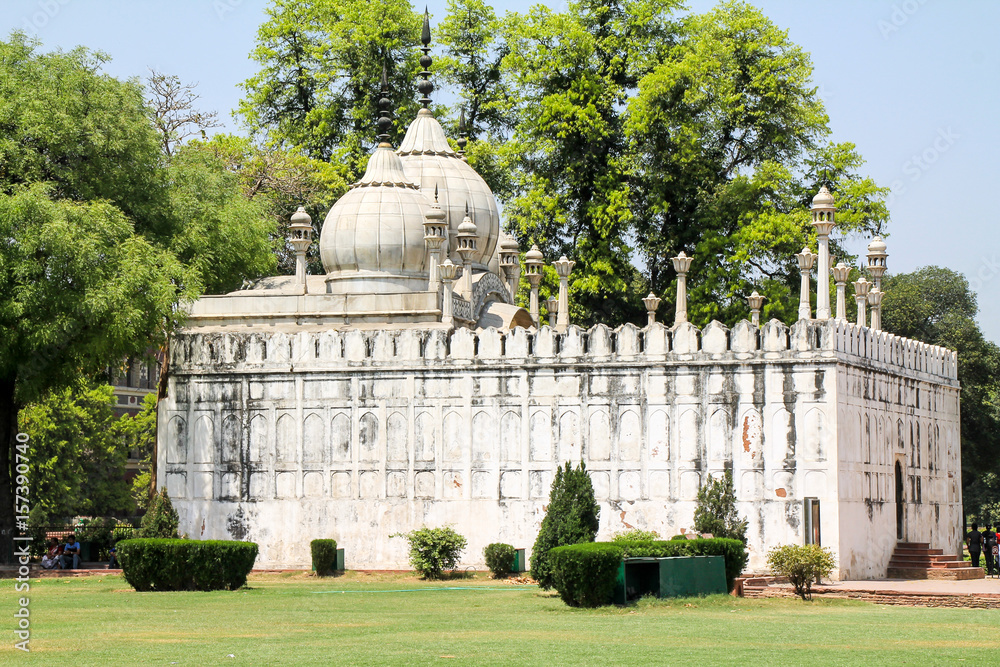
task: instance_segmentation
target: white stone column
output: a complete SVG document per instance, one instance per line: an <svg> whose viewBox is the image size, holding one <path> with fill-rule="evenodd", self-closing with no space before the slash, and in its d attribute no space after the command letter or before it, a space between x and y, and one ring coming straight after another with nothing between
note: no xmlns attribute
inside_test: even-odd
<svg viewBox="0 0 1000 667"><path fill-rule="evenodd" d="M881 304L883 296L883 292L876 286L869 291L868 296L868 302L871 307L871 328L877 331L881 330Z"/></svg>
<svg viewBox="0 0 1000 667"><path fill-rule="evenodd" d="M449 327L454 327L453 304L453 284L458 267L449 258L439 266L441 279L444 285L441 308L442 314L442 323Z"/></svg>
<svg viewBox="0 0 1000 667"><path fill-rule="evenodd" d="M686 277L691 265L693 258L688 257L682 250L678 256L672 258L671 260L678 277L674 327L688 321L687 312L687 300Z"/></svg>
<svg viewBox="0 0 1000 667"><path fill-rule="evenodd" d="M425 232L424 240L428 251L429 280L428 285L429 292L437 292L440 286L439 268L440 256L440 249L447 237L447 222L446 215L440 207L437 200L437 191L435 191L435 202L425 214L424 228Z"/></svg>
<svg viewBox="0 0 1000 667"><path fill-rule="evenodd" d="M460 295L471 301L472 293L472 280L471 257L477 250L477 227L468 214L468 205L465 217L457 229L458 251L462 259L462 273L459 282L458 291Z"/></svg>
<svg viewBox="0 0 1000 667"><path fill-rule="evenodd" d="M530 285L530 291L529 312L536 328L540 328L539 286L542 278L541 270L544 263L544 258L537 245L533 245L531 249L525 255L526 275Z"/></svg>
<svg viewBox="0 0 1000 667"><path fill-rule="evenodd" d="M751 310L751 322L754 326L759 328L760 324L760 316L763 303L766 298L767 297L761 296L755 289L747 299Z"/></svg>
<svg viewBox="0 0 1000 667"><path fill-rule="evenodd" d="M817 290L817 307L816 318L821 320L830 319L829 281L830 275L829 236L835 226L835 213L834 198L824 185L812 201L812 223L817 232L818 244Z"/></svg>
<svg viewBox="0 0 1000 667"><path fill-rule="evenodd" d="M289 242L292 246L295 254L295 263L296 269L295 282L303 294L307 293L307 270L306 253L311 244L313 231L311 218L301 205L291 217L291 223L289 227Z"/></svg>
<svg viewBox="0 0 1000 667"><path fill-rule="evenodd" d="M510 236L505 234L501 240L499 257L501 271L511 297L511 304L516 303L516 296L518 291L520 276L519 253L519 248L516 241Z"/></svg>
<svg viewBox="0 0 1000 667"><path fill-rule="evenodd" d="M575 264L564 255L557 261L552 263L555 269L559 278L558 307L558 314L557 331L564 332L568 329L569 324L568 279Z"/></svg>
<svg viewBox="0 0 1000 667"><path fill-rule="evenodd" d="M801 275L800 288L800 301L798 315L799 319L811 319L810 286L810 273L816 257L806 246L801 252L795 255L799 265Z"/></svg>
<svg viewBox="0 0 1000 667"><path fill-rule="evenodd" d="M857 324L860 326L867 326L866 307L870 285L866 278L863 277L853 283L855 290L855 298L857 306Z"/></svg>
<svg viewBox="0 0 1000 667"><path fill-rule="evenodd" d="M846 311L846 287L849 277L850 271L850 267L840 261L832 270L837 291L836 314L836 319L845 321L847 320Z"/></svg>
<svg viewBox="0 0 1000 667"><path fill-rule="evenodd" d="M662 300L652 292L650 292L647 297L642 300L647 310L647 326L652 326L656 320L656 312Z"/></svg>
<svg viewBox="0 0 1000 667"><path fill-rule="evenodd" d="M549 327L558 330L559 298L554 296L548 298L545 302L548 314L548 323Z"/></svg>

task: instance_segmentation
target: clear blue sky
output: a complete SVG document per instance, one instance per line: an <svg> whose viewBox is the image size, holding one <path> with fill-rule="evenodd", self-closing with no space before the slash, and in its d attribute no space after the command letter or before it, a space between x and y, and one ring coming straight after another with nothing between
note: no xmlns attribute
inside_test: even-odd
<svg viewBox="0 0 1000 667"><path fill-rule="evenodd" d="M816 84L827 105L835 140L855 142L868 161L867 171L879 183L893 187L888 243L890 272L904 272L933 263L964 272L979 295L981 325L990 338L1000 342L1000 235L997 231L997 160L1000 153L1000 43L996 36L1000 18L1000 3L995 0L758 0L755 4L813 57ZM263 0L7 0L0 25L2 35L19 28L39 37L47 50L82 45L107 52L113 58L106 71L119 77L146 76L149 67L198 83L204 110L217 110L232 130L238 129L229 115L242 94L237 85L256 70L249 56L266 4ZM501 10L524 11L533 2L508 0ZM691 10L704 12L716 3L703 0L690 0ZM443 16L445 0L429 1L431 12ZM864 252L865 240L851 243L855 252ZM566 3L548 2L557 9Z"/></svg>

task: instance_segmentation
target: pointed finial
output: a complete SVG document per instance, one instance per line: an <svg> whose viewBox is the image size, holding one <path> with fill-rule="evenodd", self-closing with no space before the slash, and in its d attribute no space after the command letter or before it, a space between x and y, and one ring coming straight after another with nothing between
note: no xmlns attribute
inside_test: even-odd
<svg viewBox="0 0 1000 667"><path fill-rule="evenodd" d="M464 107L462 107L460 111L460 116L458 129L459 135L457 142L459 149L459 154L465 161L465 148L468 142Z"/></svg>
<svg viewBox="0 0 1000 667"><path fill-rule="evenodd" d="M389 108L391 104L389 97L389 89L387 71L387 65L383 63L381 87L381 96L378 103L380 110L377 125L379 132L378 139L381 144L389 145L389 131L392 125Z"/></svg>
<svg viewBox="0 0 1000 667"><path fill-rule="evenodd" d="M434 195L434 200L436 204L438 201L438 186L436 182L435 186Z"/></svg>
<svg viewBox="0 0 1000 667"><path fill-rule="evenodd" d="M423 54L418 61L423 69L420 73L421 79L418 85L418 89L422 96L420 100L423 108L428 108L431 101L429 97L434 88L429 78L431 73L429 69L432 63L432 59L429 55L431 37L429 21L429 12L425 6L425 13L422 27L421 38L422 45L421 50Z"/></svg>

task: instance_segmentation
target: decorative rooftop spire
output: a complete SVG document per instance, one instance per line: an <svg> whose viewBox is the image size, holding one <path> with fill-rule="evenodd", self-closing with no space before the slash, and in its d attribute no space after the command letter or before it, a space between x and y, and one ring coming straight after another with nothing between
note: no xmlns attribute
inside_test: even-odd
<svg viewBox="0 0 1000 667"><path fill-rule="evenodd" d="M434 88L432 83L429 79L431 73L429 69L432 63L432 59L429 55L430 50L429 45L431 38L428 10L425 5L425 13L422 27L421 38L422 45L421 50L424 54L420 57L419 62L424 71L420 72L421 80L418 85L418 90L423 96L420 100L424 108L429 108L431 100L429 97Z"/></svg>
<svg viewBox="0 0 1000 667"><path fill-rule="evenodd" d="M458 129L459 135L457 142L459 149L459 154L464 161L466 160L465 155L465 148L468 142L467 135L467 130L465 118L464 106L460 112L460 116Z"/></svg>
<svg viewBox="0 0 1000 667"><path fill-rule="evenodd" d="M379 133L377 137L381 145L392 147L389 141L389 134L392 124L391 114L389 110L391 103L389 96L389 89L386 63L383 64L381 87L381 96L378 102L380 110L377 122Z"/></svg>

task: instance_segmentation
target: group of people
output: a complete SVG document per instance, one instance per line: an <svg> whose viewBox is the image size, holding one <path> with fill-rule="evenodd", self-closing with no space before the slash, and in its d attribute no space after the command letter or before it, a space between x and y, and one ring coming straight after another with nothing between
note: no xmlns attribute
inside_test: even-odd
<svg viewBox="0 0 1000 667"><path fill-rule="evenodd" d="M80 564L80 558L81 546L74 535L70 534L65 539L65 543L61 544L57 538L53 537L50 542L49 548L43 556L41 562L41 566L45 569L78 569Z"/></svg>
<svg viewBox="0 0 1000 667"><path fill-rule="evenodd" d="M988 525L980 532L977 524L973 522L971 531L966 536L966 543L971 559L973 567L979 567L981 554L985 560L985 566L989 575L1000 574L1000 566L997 554L998 538L997 533L992 525Z"/></svg>

